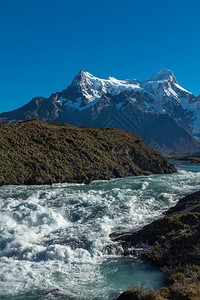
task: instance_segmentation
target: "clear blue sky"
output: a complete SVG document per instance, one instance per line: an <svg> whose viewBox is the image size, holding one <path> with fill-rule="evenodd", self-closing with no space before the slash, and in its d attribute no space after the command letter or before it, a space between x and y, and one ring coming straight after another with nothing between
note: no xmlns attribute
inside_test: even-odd
<svg viewBox="0 0 200 300"><path fill-rule="evenodd" d="M115 0L0 0L0 93L1 101L0 112L14 109L25 104L35 96L43 96L47 97L53 92L60 91L70 84L74 76L82 69L89 72L98 77L105 78L109 75L120 79L131 78L144 79L154 75L162 68L172 69L179 83L185 88L193 92L196 96L200 94L200 0L194 0Z"/></svg>

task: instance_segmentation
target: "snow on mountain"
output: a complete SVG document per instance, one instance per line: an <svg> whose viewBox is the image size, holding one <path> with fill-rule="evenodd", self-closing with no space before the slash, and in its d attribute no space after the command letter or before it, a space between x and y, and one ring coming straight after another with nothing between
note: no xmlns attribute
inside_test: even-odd
<svg viewBox="0 0 200 300"><path fill-rule="evenodd" d="M137 81L133 80L118 80L113 77L109 77L106 79L102 79L98 78L87 72L80 71L78 75L74 79L69 87L60 94L58 101L66 101L70 107L79 109L88 108L87 104L91 102L95 102L101 98L104 94L109 93L113 95L119 94L120 92L124 92L130 90L139 90L141 89ZM71 98L69 100L69 92ZM74 96L75 90L76 92Z"/></svg>
<svg viewBox="0 0 200 300"><path fill-rule="evenodd" d="M196 98L192 93L186 90L179 85L174 75L170 70L163 69L153 77L142 81L134 79L119 80L113 77L109 77L106 79L101 79L92 75L88 72L80 71L79 73L68 87L60 93L57 93L57 101L61 101L64 105L70 109L76 109L81 111L95 105L100 100L103 95L107 94L114 96L121 93L126 94L133 103L139 108L145 111L150 112L166 113L173 117L179 124L191 132L196 137L200 139L200 99ZM121 110L124 109L122 105L117 104L117 108Z"/></svg>
<svg viewBox="0 0 200 300"><path fill-rule="evenodd" d="M117 128L122 130L135 132L151 147L155 150L168 155L187 155L200 153L200 142L192 136L200 139L200 96L196 97L191 93L180 86L171 71L163 69L155 76L142 81L134 79L119 80L113 77L109 77L106 79L100 79L87 72L80 71L69 86L62 91L52 94L49 98L39 97L35 97L25 105L13 111L2 113L0 115L0 122L6 122L10 123L33 119L41 119L47 122L64 122L78 126L106 127Z"/></svg>

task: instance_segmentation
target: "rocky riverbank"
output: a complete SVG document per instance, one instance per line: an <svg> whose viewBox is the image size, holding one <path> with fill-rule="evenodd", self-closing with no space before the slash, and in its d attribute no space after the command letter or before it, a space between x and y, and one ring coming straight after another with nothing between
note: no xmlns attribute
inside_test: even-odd
<svg viewBox="0 0 200 300"><path fill-rule="evenodd" d="M146 291L136 288L126 291L119 296L119 300L155 299L158 300L166 299L185 300L196 300L200 299L200 191L180 199L176 207L169 209L166 213L167 216L153 222L142 229L135 233L129 233L118 236L113 235L113 239L121 245L125 253L133 247L147 247L147 251L141 251L140 256L141 260L149 260L154 264L162 267L167 274L166 281L166 287L164 287L159 291Z"/></svg>
<svg viewBox="0 0 200 300"><path fill-rule="evenodd" d="M191 163L200 164L200 154L197 156L177 156L168 158L169 162L171 160L186 161L190 162Z"/></svg>
<svg viewBox="0 0 200 300"><path fill-rule="evenodd" d="M30 121L22 122L12 124L0 123L1 136L0 137L0 185L5 185L14 184L19 185L28 184L26 185L61 183L67 182L82 183L88 183L94 180L100 180L130 176L171 173L176 172L176 170L168 161L145 144L140 137L133 133L115 129L81 127L71 126L64 123L49 123L39 120L34 120Z"/></svg>

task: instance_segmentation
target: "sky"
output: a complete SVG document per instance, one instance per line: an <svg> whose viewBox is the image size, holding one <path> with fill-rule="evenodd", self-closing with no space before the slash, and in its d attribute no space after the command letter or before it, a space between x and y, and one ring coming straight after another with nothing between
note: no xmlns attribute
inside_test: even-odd
<svg viewBox="0 0 200 300"><path fill-rule="evenodd" d="M162 68L172 70L179 84L196 95L197 97L200 93L200 0L194 0L106 0L0 0L0 112L16 109L30 101L34 96L41 96L48 97L53 92L61 91L69 85L75 76L81 69L101 78L112 76L119 79L134 78L142 80L155 75Z"/></svg>

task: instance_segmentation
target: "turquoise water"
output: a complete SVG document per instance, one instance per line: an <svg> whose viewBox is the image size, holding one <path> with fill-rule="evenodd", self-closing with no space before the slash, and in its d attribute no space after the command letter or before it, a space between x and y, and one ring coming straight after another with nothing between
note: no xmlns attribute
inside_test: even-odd
<svg viewBox="0 0 200 300"><path fill-rule="evenodd" d="M200 189L200 166L183 162L175 162L179 169L178 174L144 176L94 182L89 185L75 184L59 184L51 186L5 186L0 188L0 295L0 299L77 299L116 299L117 295L133 283L138 284L142 283L146 288L158 288L162 285L164 278L164 273L158 269L146 263L137 262L130 258L121 258L120 254L104 255L102 249L107 245L112 243L108 235L113 232L134 231L160 217L163 211L174 205L183 196ZM55 294L48 292L54 289L58 289Z"/></svg>

